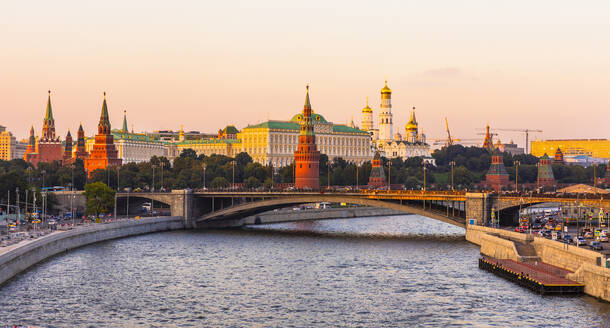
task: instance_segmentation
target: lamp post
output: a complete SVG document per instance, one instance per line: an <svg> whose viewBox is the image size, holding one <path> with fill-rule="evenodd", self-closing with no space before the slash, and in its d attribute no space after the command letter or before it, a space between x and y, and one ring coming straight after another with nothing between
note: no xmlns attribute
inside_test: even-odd
<svg viewBox="0 0 610 328"><path fill-rule="evenodd" d="M359 190L359 164L360 163L356 162L356 168L357 172L356 177L356 190Z"/></svg>
<svg viewBox="0 0 610 328"><path fill-rule="evenodd" d="M540 184L540 162L538 162L536 163L537 169L537 193L539 192Z"/></svg>
<svg viewBox="0 0 610 328"><path fill-rule="evenodd" d="M160 164L161 170L161 189L164 190L164 165L165 165L163 161L162 160Z"/></svg>
<svg viewBox="0 0 610 328"><path fill-rule="evenodd" d="M232 189L235 189L235 168L236 162L234 159L232 162L231 160L232 168Z"/></svg>
<svg viewBox="0 0 610 328"><path fill-rule="evenodd" d="M520 161L514 161L515 169L516 167L515 182L515 192L518 192L518 171L520 163Z"/></svg>
<svg viewBox="0 0 610 328"><path fill-rule="evenodd" d="M18 219L16 220L20 221L20 212L19 195L19 187L16 187L16 196L17 216Z"/></svg>
<svg viewBox="0 0 610 328"><path fill-rule="evenodd" d="M152 189L153 193L154 192L155 186L155 171L156 165L153 164L152 166L153 172ZM151 198L151 215L155 214L154 213L154 199Z"/></svg>
<svg viewBox="0 0 610 328"><path fill-rule="evenodd" d="M424 162L423 168L424 182L423 190L425 193L426 189L426 174L427 168Z"/></svg>
<svg viewBox="0 0 610 328"><path fill-rule="evenodd" d="M451 190L454 191L454 167L456 163L453 161L452 161L449 163L451 167Z"/></svg>
<svg viewBox="0 0 610 328"><path fill-rule="evenodd" d="M596 165L597 167L596 163L593 163L593 176L594 188L596 188Z"/></svg>
<svg viewBox="0 0 610 328"><path fill-rule="evenodd" d="M155 170L156 166L154 163L152 166L152 173L153 171L152 180L152 184L151 191L154 192L155 190Z"/></svg>
<svg viewBox="0 0 610 328"><path fill-rule="evenodd" d="M206 187L206 163L202 163L203 175L203 188L205 191Z"/></svg>
<svg viewBox="0 0 610 328"><path fill-rule="evenodd" d="M389 160L387 166L388 164L388 190L391 190L391 168L392 164L391 160Z"/></svg>
<svg viewBox="0 0 610 328"><path fill-rule="evenodd" d="M116 167L117 173L117 193L120 189L120 167L118 166Z"/></svg>
<svg viewBox="0 0 610 328"><path fill-rule="evenodd" d="M330 190L330 160L327 160L327 189Z"/></svg>
<svg viewBox="0 0 610 328"><path fill-rule="evenodd" d="M42 181L43 179L42 188L43 191L42 196L42 216L43 222L45 221L46 217L46 190L44 190L45 188L45 179L46 171L44 170L43 169L41 173L42 175Z"/></svg>

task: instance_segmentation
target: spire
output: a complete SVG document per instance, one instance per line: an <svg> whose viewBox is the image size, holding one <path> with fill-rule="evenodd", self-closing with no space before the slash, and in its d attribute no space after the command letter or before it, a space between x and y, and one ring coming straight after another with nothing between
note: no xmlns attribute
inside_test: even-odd
<svg viewBox="0 0 610 328"><path fill-rule="evenodd" d="M28 144L33 147L35 146L36 140L35 136L34 131L33 125L32 124L30 131L29 142Z"/></svg>
<svg viewBox="0 0 610 328"><path fill-rule="evenodd" d="M126 110L124 110L124 118L123 122L122 131L124 133L128 133L128 127L126 117Z"/></svg>
<svg viewBox="0 0 610 328"><path fill-rule="evenodd" d="M82 126L82 121L79 125L78 132L84 131L83 127Z"/></svg>
<svg viewBox="0 0 610 328"><path fill-rule="evenodd" d="M311 112L311 107L309 95L309 85L307 85L306 88L306 97L304 106L304 110L310 110Z"/></svg>
<svg viewBox="0 0 610 328"><path fill-rule="evenodd" d="M103 102L100 119L98 126L98 133L101 134L110 134L111 128L108 112L106 98L106 92L104 92L104 97Z"/></svg>
<svg viewBox="0 0 610 328"><path fill-rule="evenodd" d="M70 129L68 129L67 136L65 137L71 137Z"/></svg>
<svg viewBox="0 0 610 328"><path fill-rule="evenodd" d="M43 120L47 121L51 121L55 120L53 118L51 101L50 96L51 92L49 89L48 94L48 100L46 110L45 119Z"/></svg>

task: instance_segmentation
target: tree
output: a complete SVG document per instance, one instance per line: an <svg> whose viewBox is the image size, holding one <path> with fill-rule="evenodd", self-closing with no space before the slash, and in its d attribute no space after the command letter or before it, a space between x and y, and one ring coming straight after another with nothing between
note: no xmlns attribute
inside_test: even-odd
<svg viewBox="0 0 610 328"><path fill-rule="evenodd" d="M197 155L195 151L194 150L189 148L190 149L185 149L181 152L180 157L182 158L186 158L197 159Z"/></svg>
<svg viewBox="0 0 610 328"><path fill-rule="evenodd" d="M258 188L261 184L259 180L255 177L253 176L249 176L244 182L244 187L250 189L254 188Z"/></svg>
<svg viewBox="0 0 610 328"><path fill-rule="evenodd" d="M114 207L114 203L115 191L102 182L95 182L86 185L84 194L87 200L86 208L88 214L94 214L97 216L101 213L107 212Z"/></svg>
<svg viewBox="0 0 610 328"><path fill-rule="evenodd" d="M217 176L212 180L211 185L210 183L211 188L225 188L229 186L230 185L228 180L227 179L223 177Z"/></svg>

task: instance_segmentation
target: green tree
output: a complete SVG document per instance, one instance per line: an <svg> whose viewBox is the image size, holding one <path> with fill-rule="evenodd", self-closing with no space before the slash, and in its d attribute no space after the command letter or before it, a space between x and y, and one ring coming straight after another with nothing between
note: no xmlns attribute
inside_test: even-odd
<svg viewBox="0 0 610 328"><path fill-rule="evenodd" d="M86 209L88 214L94 214L97 216L101 213L107 212L114 207L114 203L115 191L102 182L95 182L86 185L84 194L87 200Z"/></svg>
<svg viewBox="0 0 610 328"><path fill-rule="evenodd" d="M255 177L253 176L251 176L247 178L246 179L244 182L244 187L249 189L254 188L258 188L261 184L259 180Z"/></svg>
<svg viewBox="0 0 610 328"><path fill-rule="evenodd" d="M211 188L225 188L229 186L230 185L229 181L226 178L218 176L212 180L211 185L210 183Z"/></svg>

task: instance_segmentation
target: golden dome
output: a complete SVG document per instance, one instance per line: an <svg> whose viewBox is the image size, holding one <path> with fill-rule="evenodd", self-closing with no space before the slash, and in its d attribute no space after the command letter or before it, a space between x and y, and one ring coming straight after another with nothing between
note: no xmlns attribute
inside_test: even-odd
<svg viewBox="0 0 610 328"><path fill-rule="evenodd" d="M418 124L415 117L415 107L413 107L410 120L409 121L406 125L405 128L407 132L408 133L412 131L413 131L417 132L418 126Z"/></svg>
<svg viewBox="0 0 610 328"><path fill-rule="evenodd" d="M372 109L369 106L368 102L368 98L367 96L366 107L365 106L362 110L363 113L372 113Z"/></svg>
<svg viewBox="0 0 610 328"><path fill-rule="evenodd" d="M385 80L385 85L381 90L381 94L391 94L392 91L391 90L388 86L387 84L387 80Z"/></svg>

